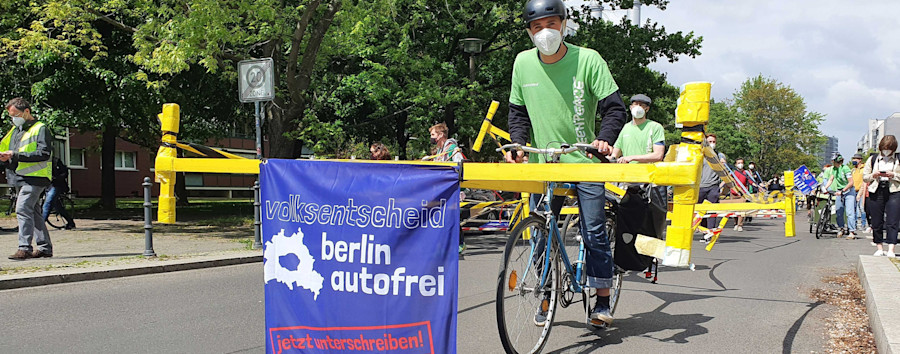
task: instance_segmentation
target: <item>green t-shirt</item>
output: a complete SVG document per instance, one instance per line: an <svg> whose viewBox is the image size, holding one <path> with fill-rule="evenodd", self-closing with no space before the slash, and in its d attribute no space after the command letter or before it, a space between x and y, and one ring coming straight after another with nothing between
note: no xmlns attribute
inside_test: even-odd
<svg viewBox="0 0 900 354"><path fill-rule="evenodd" d="M537 49L532 49L521 52L516 58L513 69L510 103L527 107L532 127L531 137L532 145L537 148L556 148L565 143L590 143L596 139L595 128L598 101L617 91L618 87L613 78L604 59L594 50L565 43L568 51L560 61L552 64L545 64L539 59ZM593 162L583 154L572 153L561 157L561 162L574 163L588 163ZM539 156L540 162L545 162L545 156Z"/></svg>
<svg viewBox="0 0 900 354"><path fill-rule="evenodd" d="M839 167L832 168L829 173L829 179L832 175L834 177L834 181L832 182L832 186L833 190L840 190L846 187L852 178L852 171L847 165L843 164ZM827 178L826 181L827 184Z"/></svg>
<svg viewBox="0 0 900 354"><path fill-rule="evenodd" d="M664 143L665 139L663 125L648 119L640 125L635 125L633 120L625 125L619 134L614 146L622 151L622 157L648 154L653 151L653 146L657 143Z"/></svg>

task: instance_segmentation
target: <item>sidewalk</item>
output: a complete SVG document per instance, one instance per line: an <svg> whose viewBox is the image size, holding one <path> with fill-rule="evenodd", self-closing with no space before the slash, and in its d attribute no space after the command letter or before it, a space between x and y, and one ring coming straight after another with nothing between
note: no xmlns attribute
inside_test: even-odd
<svg viewBox="0 0 900 354"><path fill-rule="evenodd" d="M11 260L7 257L16 251L18 238L15 218L0 219L0 289L7 289L67 282L110 278L262 261L262 251L249 248L253 242L252 226L204 226L180 224L172 225L154 224L153 247L157 257L147 258L142 256L145 249L143 221L135 220L76 220L78 228L71 230L50 230L54 256L50 258L29 259L22 261Z"/></svg>
<svg viewBox="0 0 900 354"><path fill-rule="evenodd" d="M897 315L900 310L900 272L900 262L883 257L860 255L857 270L861 282L866 294L866 308L878 351L883 354L900 353L900 319Z"/></svg>

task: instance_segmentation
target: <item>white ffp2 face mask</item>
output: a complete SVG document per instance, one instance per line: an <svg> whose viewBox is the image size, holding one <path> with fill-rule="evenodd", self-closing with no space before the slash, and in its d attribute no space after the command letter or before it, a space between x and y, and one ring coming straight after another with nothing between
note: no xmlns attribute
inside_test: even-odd
<svg viewBox="0 0 900 354"><path fill-rule="evenodd" d="M709 143L709 146L713 149L717 148L716 147L716 143Z"/></svg>
<svg viewBox="0 0 900 354"><path fill-rule="evenodd" d="M641 106L632 106L631 108L631 112L634 119L640 119L644 117L646 112L645 111Z"/></svg>
<svg viewBox="0 0 900 354"><path fill-rule="evenodd" d="M24 123L25 122L25 118L16 116L13 116L12 119L13 124L17 127L21 127Z"/></svg>
<svg viewBox="0 0 900 354"><path fill-rule="evenodd" d="M549 28L545 28L532 35L530 30L526 30L535 45L540 52L542 54L546 56L555 55L560 49L562 41L562 33L558 30ZM565 30L565 21L563 21L561 28Z"/></svg>
<svg viewBox="0 0 900 354"><path fill-rule="evenodd" d="M881 154L886 157L891 155L892 150L881 150Z"/></svg>

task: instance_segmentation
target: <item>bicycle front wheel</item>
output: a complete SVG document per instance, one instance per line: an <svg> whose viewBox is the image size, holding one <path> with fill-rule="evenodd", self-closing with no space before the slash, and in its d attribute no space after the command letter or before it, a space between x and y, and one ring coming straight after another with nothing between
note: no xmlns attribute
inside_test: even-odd
<svg viewBox="0 0 900 354"><path fill-rule="evenodd" d="M549 235L544 218L533 215L520 222L511 232L506 245L499 273L496 294L496 314L499 333L502 344L507 353L537 353L541 351L549 336L558 300L559 278L558 259L559 255L554 242L549 242ZM545 267L549 267L545 284L541 286L541 275ZM545 252L551 252L550 262L545 263ZM542 312L542 316L537 316L538 312Z"/></svg>

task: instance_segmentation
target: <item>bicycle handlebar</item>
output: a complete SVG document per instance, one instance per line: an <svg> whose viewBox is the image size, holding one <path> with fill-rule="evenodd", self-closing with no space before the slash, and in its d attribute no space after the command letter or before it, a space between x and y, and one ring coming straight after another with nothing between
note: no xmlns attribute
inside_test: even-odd
<svg viewBox="0 0 900 354"><path fill-rule="evenodd" d="M599 152L593 145L584 143L577 143L570 145L564 145L560 148L553 148L541 149L523 145L516 143L510 143L502 146L495 150L499 152L507 149L518 150L526 152L544 154L550 156L568 154L580 150L589 153L600 160L604 163L608 163L609 161L606 156Z"/></svg>

